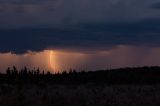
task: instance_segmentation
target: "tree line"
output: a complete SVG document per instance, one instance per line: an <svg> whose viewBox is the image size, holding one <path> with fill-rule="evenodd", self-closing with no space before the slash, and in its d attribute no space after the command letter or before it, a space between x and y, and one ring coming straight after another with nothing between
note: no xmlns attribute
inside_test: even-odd
<svg viewBox="0 0 160 106"><path fill-rule="evenodd" d="M37 83L42 82L56 84L72 84L87 83L106 84L151 84L160 83L160 67L156 66L152 67L146 67L128 68L123 68L107 70L86 71L85 70L80 72L79 72L75 70L65 71L64 71L60 73L55 73L53 74L48 71L43 71L38 68L39 69L35 69L31 70L29 68L25 67L24 68L19 70L14 66L12 68L8 67L5 74L0 74L0 83L15 83L19 82L24 83Z"/></svg>

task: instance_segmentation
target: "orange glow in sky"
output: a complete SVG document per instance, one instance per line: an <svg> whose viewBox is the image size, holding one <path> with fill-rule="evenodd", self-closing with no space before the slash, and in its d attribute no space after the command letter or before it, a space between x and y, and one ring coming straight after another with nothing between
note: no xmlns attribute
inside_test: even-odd
<svg viewBox="0 0 160 106"><path fill-rule="evenodd" d="M61 71L58 69L60 69L58 64L56 62L56 56L54 52L55 51L47 51L50 52L49 57L49 59L51 70L53 70L54 73Z"/></svg>
<svg viewBox="0 0 160 106"><path fill-rule="evenodd" d="M42 52L29 52L25 54L19 55L8 53L0 53L0 72L5 72L8 66L9 67L16 66L18 69L26 66L31 69L35 68L39 68L42 70L49 70L53 73L61 72L62 71L71 69L75 69L79 71L84 70L92 70L103 69L114 68L125 67L146 66L155 66L160 65L160 55L159 57L160 52L160 48L143 48L137 47L123 46L119 46L113 49L104 51L86 52L82 52L55 50L46 50Z"/></svg>

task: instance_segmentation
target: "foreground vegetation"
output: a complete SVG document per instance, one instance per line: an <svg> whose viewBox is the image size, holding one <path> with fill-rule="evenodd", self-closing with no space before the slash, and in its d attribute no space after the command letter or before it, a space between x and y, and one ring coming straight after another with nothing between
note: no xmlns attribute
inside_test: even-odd
<svg viewBox="0 0 160 106"><path fill-rule="evenodd" d="M40 71L39 69L35 70L30 70L26 68L19 70L18 71L15 66L12 69L8 68L5 74L0 74L0 106L59 106L160 106L160 67L147 67L133 68L129 68L110 70L105 70L93 71L85 72L86 71L78 72L74 71L76 70L71 70L67 72L52 74L50 72Z"/></svg>
<svg viewBox="0 0 160 106"><path fill-rule="evenodd" d="M52 74L48 71L42 71L38 69L34 70L27 69L26 67L23 69L19 70L18 71L16 67L11 68L13 69L8 68L5 74L0 74L0 83L10 83L14 84L21 83L27 83L32 84L30 83L35 83L35 84L43 82L53 84L84 84L88 83L105 84L111 85L116 84L159 84L160 82L160 67L146 67L130 68L126 68L107 70L88 71L84 71L78 72L75 70L65 71L61 73L58 73Z"/></svg>
<svg viewBox="0 0 160 106"><path fill-rule="evenodd" d="M0 85L0 105L3 106L159 106L160 102L160 85L114 85L110 86L106 85L83 84L77 85L47 85L43 86L37 85L31 84L33 85L27 84L29 85L10 85L2 84L4 85Z"/></svg>

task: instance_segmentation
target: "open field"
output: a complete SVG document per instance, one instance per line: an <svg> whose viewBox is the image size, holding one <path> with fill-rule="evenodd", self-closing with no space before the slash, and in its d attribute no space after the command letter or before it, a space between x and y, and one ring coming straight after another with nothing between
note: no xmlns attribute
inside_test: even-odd
<svg viewBox="0 0 160 106"><path fill-rule="evenodd" d="M75 85L50 85L46 84L36 85L34 84L30 85L30 84L26 85L22 84L14 85L2 84L4 85L0 85L0 106L159 106L160 102L160 85L111 85L113 86L105 85L87 84Z"/></svg>

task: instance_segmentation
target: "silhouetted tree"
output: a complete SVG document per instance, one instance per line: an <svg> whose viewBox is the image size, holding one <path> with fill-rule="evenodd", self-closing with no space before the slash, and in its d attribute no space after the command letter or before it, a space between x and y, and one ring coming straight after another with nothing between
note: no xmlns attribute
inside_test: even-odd
<svg viewBox="0 0 160 106"><path fill-rule="evenodd" d="M11 71L9 66L6 71L7 76L8 75L11 75Z"/></svg>
<svg viewBox="0 0 160 106"><path fill-rule="evenodd" d="M160 67L147 67L129 68L124 68L109 70L104 70L92 71L86 72L85 70L80 72L75 71L77 70L64 71L61 73L57 73L53 74L49 72L51 71L41 71L39 68L37 69L30 70L26 67L25 67L20 70L18 70L14 65L12 69L9 67L7 68L6 73L8 75L0 75L0 82L2 82L1 80L6 78L8 82L20 81L25 82L36 83L46 81L54 83L88 83L88 82L113 84L117 83L120 84L130 84L134 83L138 84L151 83L160 83Z"/></svg>
<svg viewBox="0 0 160 106"><path fill-rule="evenodd" d="M13 69L12 73L14 76L18 75L18 71L16 67L14 66L13 65Z"/></svg>
<svg viewBox="0 0 160 106"><path fill-rule="evenodd" d="M40 70L39 67L36 71L36 75L40 75Z"/></svg>
<svg viewBox="0 0 160 106"><path fill-rule="evenodd" d="M43 77L45 75L45 71L43 69L42 73Z"/></svg>

